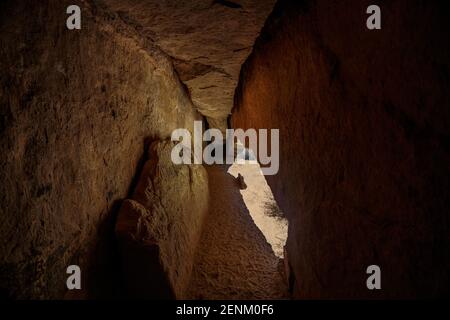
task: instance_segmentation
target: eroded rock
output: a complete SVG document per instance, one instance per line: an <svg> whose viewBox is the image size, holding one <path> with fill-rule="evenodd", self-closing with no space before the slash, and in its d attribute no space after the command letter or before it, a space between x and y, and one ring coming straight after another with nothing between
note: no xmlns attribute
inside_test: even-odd
<svg viewBox="0 0 450 320"><path fill-rule="evenodd" d="M124 21L136 28L140 34L156 44L173 59L175 67L181 79L188 87L192 100L200 112L209 119L210 127L215 127L223 130L227 127L226 120L231 111L235 87L236 87L241 66L251 51L253 44L276 0L254 0L218 1L204 0L184 1L174 0L164 1L154 0L150 1L138 0L107 0L104 4L116 11Z"/></svg>
<svg viewBox="0 0 450 320"><path fill-rule="evenodd" d="M413 5L409 1L395 0L382 3L382 30L367 30L365 12L368 4L361 1L286 1L280 0L266 25L251 56L244 66L232 121L236 128L280 128L280 170L276 176L266 176L280 207L289 219L289 233L287 247L291 288L296 298L409 298L443 296L448 295L449 267L449 153L448 142L450 123L449 81L448 72L449 63L448 26L445 7L429 2ZM367 290L365 269L372 264L381 266L382 290Z"/></svg>
<svg viewBox="0 0 450 320"><path fill-rule="evenodd" d="M194 260L194 254L200 237L202 226L208 207L208 183L206 170L200 165L173 165L170 156L174 143L167 141L153 143L149 150L149 159L144 166L139 182L131 200L126 200L119 213L116 229L116 233L121 249L122 262L128 294L133 297L146 298L183 298L186 287L190 277Z"/></svg>
<svg viewBox="0 0 450 320"><path fill-rule="evenodd" d="M185 127L190 128L198 115L172 67L171 61L157 48L136 35L136 31L88 0L82 4L82 30L67 31L64 17L69 1L44 1L34 2L18 0L2 2L0 29L1 48L0 53L0 182L0 231L2 238L0 245L0 287L2 294L15 298L62 298L66 291L66 267L71 264L81 265L83 279L81 297L108 297L116 294L118 274L114 243L114 215L118 201L126 197L143 154L144 140L148 137L168 138L174 128Z"/></svg>

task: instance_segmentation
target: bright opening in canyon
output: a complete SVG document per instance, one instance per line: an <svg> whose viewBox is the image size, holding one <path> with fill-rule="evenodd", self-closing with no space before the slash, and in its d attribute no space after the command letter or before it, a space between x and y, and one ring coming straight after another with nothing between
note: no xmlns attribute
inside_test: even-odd
<svg viewBox="0 0 450 320"><path fill-rule="evenodd" d="M254 222L261 231L277 257L283 258L283 250L287 240L288 222L278 205L268 184L257 160L252 151L248 149L241 149L234 164L226 171L237 179L239 183L243 183L240 192ZM240 174L242 177L242 182L238 179Z"/></svg>
<svg viewBox="0 0 450 320"><path fill-rule="evenodd" d="M235 162L231 165L210 165L206 166L209 182L210 204L210 212L205 221L198 251L194 264L192 278L188 286L188 297L196 299L249 299L286 299L289 295L284 270L283 253L287 235L287 221L279 209L258 163L249 149L244 148L238 140Z"/></svg>

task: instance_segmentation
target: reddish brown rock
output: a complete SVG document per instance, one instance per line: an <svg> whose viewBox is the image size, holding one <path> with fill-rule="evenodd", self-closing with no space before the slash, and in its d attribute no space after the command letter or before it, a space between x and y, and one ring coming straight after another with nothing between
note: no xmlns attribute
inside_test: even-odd
<svg viewBox="0 0 450 320"><path fill-rule="evenodd" d="M382 31L369 31L366 27L368 1L332 1L279 1L256 44L254 51L243 67L233 117L233 126L245 128L280 128L280 172L276 175L267 177L277 200L290 221L287 248L290 267L295 278L294 295L298 298L410 298L439 296L448 293L449 271L449 200L450 126L448 21L445 8L433 2L390 1L381 3L382 15ZM373 264L380 265L382 273L382 291L369 291L366 287L366 267Z"/></svg>

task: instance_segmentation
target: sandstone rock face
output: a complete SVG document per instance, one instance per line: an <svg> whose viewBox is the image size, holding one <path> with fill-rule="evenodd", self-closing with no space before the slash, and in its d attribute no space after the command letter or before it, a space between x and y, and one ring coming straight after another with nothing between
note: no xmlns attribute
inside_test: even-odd
<svg viewBox="0 0 450 320"><path fill-rule="evenodd" d="M0 231L2 238L0 245L0 286L2 295L20 298L61 298L65 291L66 269L69 264L80 264L83 274L83 295L107 297L120 277L115 274L116 259L113 228L115 209L118 201L126 197L144 151L143 147L146 137L167 139L173 129L181 127L190 128L198 115L165 54L148 42L143 40L116 15L108 13L86 1L82 9L82 30L68 31L65 24L68 1L7 1L1 3L0 18L0 182Z"/></svg>
<svg viewBox="0 0 450 320"><path fill-rule="evenodd" d="M141 0L109 0L104 3L117 12L125 22L135 27L140 34L155 43L174 60L174 64L178 74L189 90L191 98L201 114L207 117L210 127L224 129L228 126L226 121L233 105L233 97L241 66L251 51L254 42L266 19L273 7L275 0L239 0L227 1L197 0L185 1L173 0L165 1L153 0L149 1Z"/></svg>
<svg viewBox="0 0 450 320"><path fill-rule="evenodd" d="M283 299L288 297L287 287L283 280L283 276L278 267L280 260L274 253L272 246L267 241L265 236L255 223L254 218L250 213L229 166L222 165L207 166L210 201L209 213L205 221L191 279L187 292L187 299L212 300L225 300L229 299L248 300Z"/></svg>
<svg viewBox="0 0 450 320"><path fill-rule="evenodd" d="M278 2L242 72L232 121L235 128L280 128L280 170L277 176L267 176L278 203L289 219L288 259L294 282L294 295L298 298L405 298L438 296L448 294L449 270L449 168L450 152L448 143L450 134L449 67L448 21L445 15L446 10L435 3L397 0L382 3L382 31L367 31L365 10L370 3L365 1L319 1ZM382 273L382 290L369 291L366 287L366 267L373 264L379 265Z"/></svg>
<svg viewBox="0 0 450 320"><path fill-rule="evenodd" d="M126 200L119 213L116 228L116 232L121 250L122 263L129 296L140 298L183 298L191 274L195 252L201 233L201 229L208 207L208 182L206 170L200 165L174 165L171 161L170 156L173 145L170 141L154 142L150 148L149 159L144 166L139 182L131 200Z"/></svg>

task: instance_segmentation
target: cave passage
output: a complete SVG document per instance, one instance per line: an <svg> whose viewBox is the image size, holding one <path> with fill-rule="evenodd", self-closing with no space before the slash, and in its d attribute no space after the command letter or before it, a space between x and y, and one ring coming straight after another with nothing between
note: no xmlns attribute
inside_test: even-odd
<svg viewBox="0 0 450 320"><path fill-rule="evenodd" d="M210 211L206 219L196 257L192 276L188 289L188 297L194 299L279 299L288 298L287 287L283 278L281 256L286 234L287 224L283 218L265 215L269 208L278 208L275 203L258 165L254 160L249 163L241 164L236 163L231 166L221 165L215 165L207 166L210 194ZM236 178L238 172L243 175L247 186L246 190L240 190ZM278 225L271 225L275 220Z"/></svg>
<svg viewBox="0 0 450 320"><path fill-rule="evenodd" d="M288 226L288 222L278 205L275 199L271 189L267 182L258 162L252 151L248 149L242 149L233 165L228 169L228 173L237 178L240 173L244 177L245 188L240 190L240 192L247 208L255 224L261 231L277 257L283 259L283 249L287 239Z"/></svg>

